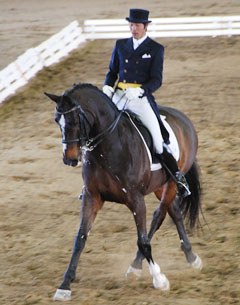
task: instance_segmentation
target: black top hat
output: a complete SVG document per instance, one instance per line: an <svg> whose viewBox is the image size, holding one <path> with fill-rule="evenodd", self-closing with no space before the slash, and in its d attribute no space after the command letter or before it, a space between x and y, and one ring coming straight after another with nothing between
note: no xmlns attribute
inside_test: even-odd
<svg viewBox="0 0 240 305"><path fill-rule="evenodd" d="M148 10L140 9L130 9L129 13L129 17L126 17L126 20L133 23L149 23L152 21L148 20L149 12Z"/></svg>

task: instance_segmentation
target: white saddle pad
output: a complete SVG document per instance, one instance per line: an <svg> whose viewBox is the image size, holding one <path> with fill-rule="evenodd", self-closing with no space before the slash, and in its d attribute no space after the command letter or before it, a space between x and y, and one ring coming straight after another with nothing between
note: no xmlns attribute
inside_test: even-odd
<svg viewBox="0 0 240 305"><path fill-rule="evenodd" d="M169 150L172 154L176 161L178 161L180 156L180 154L178 142L176 137L172 129L166 120L166 117L161 115L162 122L169 133L169 139L170 143L168 146ZM155 171L161 169L162 167L163 166L159 163L153 163L151 153L142 135L135 124L134 123L130 117L130 119L132 123L135 127L139 133L142 139L148 154L149 159L150 163L151 171Z"/></svg>

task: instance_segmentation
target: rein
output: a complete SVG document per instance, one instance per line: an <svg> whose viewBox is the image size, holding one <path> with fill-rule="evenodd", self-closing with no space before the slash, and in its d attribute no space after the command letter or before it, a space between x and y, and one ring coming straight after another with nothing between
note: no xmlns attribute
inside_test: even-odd
<svg viewBox="0 0 240 305"><path fill-rule="evenodd" d="M86 150L91 151L95 149L104 139L104 138L107 133L111 134L113 132L117 125L123 112L125 112L125 106L127 102L126 100L124 107L120 112L117 117L108 128L100 133L96 136L90 139L86 142L85 147ZM120 98L118 102L124 97L125 93L124 93L122 97Z"/></svg>
<svg viewBox="0 0 240 305"><path fill-rule="evenodd" d="M118 115L117 117L108 128L103 131L94 137L88 140L85 145L86 149L86 150L91 151L95 149L104 139L104 138L107 133L111 134L113 132L117 125L121 116L124 111L123 109Z"/></svg>

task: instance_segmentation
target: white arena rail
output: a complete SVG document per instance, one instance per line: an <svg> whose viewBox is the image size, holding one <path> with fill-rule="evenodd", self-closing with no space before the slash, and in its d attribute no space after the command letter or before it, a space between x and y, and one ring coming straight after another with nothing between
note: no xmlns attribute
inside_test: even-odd
<svg viewBox="0 0 240 305"><path fill-rule="evenodd" d="M129 29L128 22L123 19L116 19L104 20L101 19L97 20L85 20L83 30L75 20L66 27L35 48L28 49L24 54L18 57L16 61L10 64L0 72L0 104L9 96L15 93L17 89L23 86L42 69L60 61L64 57L68 55L72 50L76 49L79 45L87 40L104 39L115 39L129 37ZM148 31L149 36L157 38L160 37L189 37L210 36L214 37L219 36L225 36L240 35L240 16L210 16L208 17L192 17L170 18L152 18L152 22L149 26Z"/></svg>
<svg viewBox="0 0 240 305"><path fill-rule="evenodd" d="M24 54L18 57L16 61L10 64L4 69L0 73L0 103L4 101L8 96L14 94L18 88L23 86L42 69L60 61L63 57L67 56L70 52L78 47L81 43L85 42L85 38L80 27L78 21L74 21L66 27L35 48L28 49Z"/></svg>
<svg viewBox="0 0 240 305"><path fill-rule="evenodd" d="M210 36L215 37L224 35L229 36L236 35L240 35L240 16L211 16L207 17L192 17L170 18L151 18L152 22L149 24L148 31L148 35L155 38L162 37L189 37ZM98 19L92 20L85 20L83 29L86 39L115 39L124 38L129 36L129 27L127 21L123 19L112 19L108 20Z"/></svg>

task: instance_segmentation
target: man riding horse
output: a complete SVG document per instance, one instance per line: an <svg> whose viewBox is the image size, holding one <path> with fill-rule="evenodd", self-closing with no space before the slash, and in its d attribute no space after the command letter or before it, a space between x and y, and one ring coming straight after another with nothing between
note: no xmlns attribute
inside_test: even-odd
<svg viewBox="0 0 240 305"><path fill-rule="evenodd" d="M126 20L128 21L132 37L127 39L121 39L117 41L110 60L109 69L103 87L103 92L115 103L119 110L127 109L135 113L151 133L156 156L164 168L176 183L179 195L185 197L191 194L189 188L188 184L183 173L179 170L177 162L171 153L168 147L169 141L169 135L161 120L158 108L152 93L161 87L164 56L164 47L147 36L147 32L148 24L152 21L148 20L149 11L141 9L130 9L130 13Z"/></svg>

